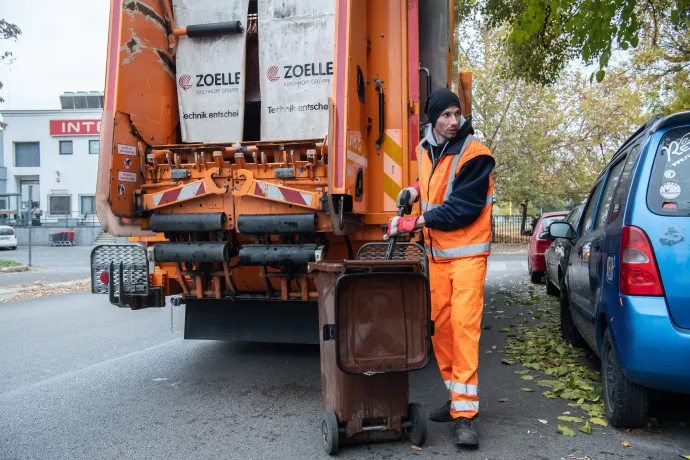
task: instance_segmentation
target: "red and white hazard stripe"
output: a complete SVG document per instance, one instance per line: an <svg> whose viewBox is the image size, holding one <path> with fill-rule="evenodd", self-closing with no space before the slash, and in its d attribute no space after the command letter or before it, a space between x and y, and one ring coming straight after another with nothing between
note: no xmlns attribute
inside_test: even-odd
<svg viewBox="0 0 690 460"><path fill-rule="evenodd" d="M155 206L161 206L176 202L177 201L182 201L199 196L204 195L206 192L203 181L197 181L179 188L168 190L160 193L154 194L153 201Z"/></svg>
<svg viewBox="0 0 690 460"><path fill-rule="evenodd" d="M256 181L255 184L254 196L267 198L271 200L288 202L297 205L311 207L313 198L312 194L308 193L303 193L290 189L281 187L264 182Z"/></svg>

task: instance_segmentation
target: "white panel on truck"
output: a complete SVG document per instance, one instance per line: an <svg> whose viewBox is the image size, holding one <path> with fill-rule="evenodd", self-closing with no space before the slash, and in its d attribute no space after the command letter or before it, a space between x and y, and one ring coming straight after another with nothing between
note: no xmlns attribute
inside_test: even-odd
<svg viewBox="0 0 690 460"><path fill-rule="evenodd" d="M245 52L247 17L249 0L173 0L173 4L176 28L182 28L193 25L240 21L245 29L243 33L200 38L180 37L176 57L177 85L182 137L182 141L187 143L240 142L242 138L244 120Z"/></svg>
<svg viewBox="0 0 690 460"><path fill-rule="evenodd" d="M333 62L335 36L335 0L259 0L258 5L259 39L259 66L262 104L261 119L261 140L282 140L326 137L328 129L328 99L331 95L334 69Z"/></svg>

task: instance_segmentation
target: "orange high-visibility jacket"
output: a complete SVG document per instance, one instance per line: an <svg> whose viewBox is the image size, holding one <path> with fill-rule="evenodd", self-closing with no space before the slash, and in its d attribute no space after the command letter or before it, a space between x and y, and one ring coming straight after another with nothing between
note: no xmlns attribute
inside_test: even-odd
<svg viewBox="0 0 690 460"><path fill-rule="evenodd" d="M465 139L458 151L452 148L442 154L434 167L428 148L428 142L425 138L418 146L418 156L420 195L422 213L443 206L453 190L453 182L465 163L481 155L488 155L493 159L491 152L471 135ZM425 246L428 256L436 262L450 261L465 257L489 254L491 243L491 219L494 190L492 175L490 175L486 204L477 218L471 224L448 231L424 227L423 232Z"/></svg>

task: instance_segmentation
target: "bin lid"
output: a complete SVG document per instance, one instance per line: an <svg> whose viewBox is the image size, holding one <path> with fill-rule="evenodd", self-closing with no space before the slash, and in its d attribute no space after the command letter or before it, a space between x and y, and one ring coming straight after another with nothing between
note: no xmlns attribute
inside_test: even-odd
<svg viewBox="0 0 690 460"><path fill-rule="evenodd" d="M336 354L339 368L348 374L370 374L416 370L425 366L429 362L431 329L430 318L430 300L428 279L420 271L373 271L343 274L336 280L335 301ZM392 264L377 260L376 264L392 267L401 263L408 266L410 261L396 261ZM360 261L371 265L373 261Z"/></svg>

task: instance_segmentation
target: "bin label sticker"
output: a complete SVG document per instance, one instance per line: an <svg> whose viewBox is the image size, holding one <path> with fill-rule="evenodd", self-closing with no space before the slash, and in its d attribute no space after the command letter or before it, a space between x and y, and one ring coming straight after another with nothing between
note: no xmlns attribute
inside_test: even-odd
<svg viewBox="0 0 690 460"><path fill-rule="evenodd" d="M122 182L118 183L118 187L117 188L118 194L120 197L124 197L125 195L125 191L126 191L124 182L123 184Z"/></svg>
<svg viewBox="0 0 690 460"><path fill-rule="evenodd" d="M124 182L132 182L136 183L137 181L137 177L135 173L132 173L120 171L118 173L118 180Z"/></svg>
<svg viewBox="0 0 690 460"><path fill-rule="evenodd" d="M132 169L132 161L130 156L124 158L124 168L129 171L130 170Z"/></svg>
<svg viewBox="0 0 690 460"><path fill-rule="evenodd" d="M121 144L117 144L117 148L118 154L136 156L137 154L136 147L134 146L127 145Z"/></svg>

